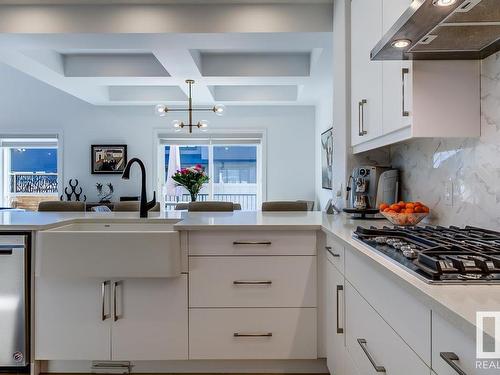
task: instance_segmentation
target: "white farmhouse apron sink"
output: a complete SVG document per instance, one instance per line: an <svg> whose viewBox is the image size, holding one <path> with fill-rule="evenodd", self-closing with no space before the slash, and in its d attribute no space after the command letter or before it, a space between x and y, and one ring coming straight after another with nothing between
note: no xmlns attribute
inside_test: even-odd
<svg viewBox="0 0 500 375"><path fill-rule="evenodd" d="M179 233L173 230L172 224L137 223L76 223L38 232L37 236L35 276L40 277L104 278L160 278L177 277L181 274Z"/></svg>

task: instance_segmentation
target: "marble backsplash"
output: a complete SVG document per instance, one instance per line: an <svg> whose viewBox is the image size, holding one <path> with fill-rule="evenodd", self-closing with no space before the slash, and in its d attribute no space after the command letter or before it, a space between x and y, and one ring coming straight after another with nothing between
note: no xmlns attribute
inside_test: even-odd
<svg viewBox="0 0 500 375"><path fill-rule="evenodd" d="M444 225L474 225L500 231L500 52L484 60L482 64L481 89L481 138L453 139L417 139L392 146L390 151L392 166L402 169L402 197L406 200L419 200L425 202L431 207L432 211L429 222ZM453 203L452 207L445 199L445 190L451 180L453 187Z"/></svg>

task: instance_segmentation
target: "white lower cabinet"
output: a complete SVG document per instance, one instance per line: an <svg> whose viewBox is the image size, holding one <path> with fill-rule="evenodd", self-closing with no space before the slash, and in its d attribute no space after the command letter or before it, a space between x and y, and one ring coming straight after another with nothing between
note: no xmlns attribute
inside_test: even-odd
<svg viewBox="0 0 500 375"><path fill-rule="evenodd" d="M316 308L223 308L225 309L190 309L190 331L189 335L190 359L317 359L317 332Z"/></svg>
<svg viewBox="0 0 500 375"><path fill-rule="evenodd" d="M429 368L431 364L431 309L415 297L409 288L403 285L384 268L362 253L350 246L345 247L345 277L355 288L359 293L373 308L424 361ZM346 299L347 306L351 302Z"/></svg>
<svg viewBox="0 0 500 375"><path fill-rule="evenodd" d="M356 366L355 362L353 358L350 354L348 350L347 349L343 352L345 353L344 360L344 366L343 371L342 373L330 372L334 375L342 374L349 375L362 375Z"/></svg>
<svg viewBox="0 0 500 375"><path fill-rule="evenodd" d="M346 346L361 374L366 375L384 372L389 375L428 375L430 370L426 365L415 353L380 316L353 287L347 280L345 285L346 311Z"/></svg>
<svg viewBox="0 0 500 375"><path fill-rule="evenodd" d="M328 259L327 264L327 294L326 315L327 337L327 364L328 368L332 374L339 375L350 374L344 371L345 365L345 352L344 309L345 305L344 290L344 277L336 267Z"/></svg>
<svg viewBox="0 0 500 375"><path fill-rule="evenodd" d="M454 375L458 374L477 375L490 375L499 373L499 369L484 368L482 361L477 359L476 354L476 344L474 335L468 336L461 330L434 311L433 316L432 330L433 336L433 348L432 357L433 369L437 375ZM493 360L493 364L498 366L497 360ZM480 361L481 367L476 365L476 361ZM486 366L492 361L486 360Z"/></svg>
<svg viewBox="0 0 500 375"><path fill-rule="evenodd" d="M58 278L36 278L35 317L35 360L160 360L187 359L188 348L187 289L187 275L169 279L138 279L110 280Z"/></svg>
<svg viewBox="0 0 500 375"><path fill-rule="evenodd" d="M187 360L188 343L187 284L187 274L181 277L169 279L133 279L121 281L118 285L117 296L118 301L117 310L117 320L113 323L112 332L112 356L114 360Z"/></svg>
<svg viewBox="0 0 500 375"><path fill-rule="evenodd" d="M84 279L36 278L35 283L35 360L109 360L111 356L111 309L109 297L111 285L103 280ZM103 300L107 292L108 295L107 301Z"/></svg>
<svg viewBox="0 0 500 375"><path fill-rule="evenodd" d="M258 231L194 231L189 233L189 360L257 360L318 359L317 283L318 279L316 249L316 231Z"/></svg>

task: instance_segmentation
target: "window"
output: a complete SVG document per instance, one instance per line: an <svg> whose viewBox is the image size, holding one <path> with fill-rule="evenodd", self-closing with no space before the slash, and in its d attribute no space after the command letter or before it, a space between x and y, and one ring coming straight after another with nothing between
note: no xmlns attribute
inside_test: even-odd
<svg viewBox="0 0 500 375"><path fill-rule="evenodd" d="M36 210L39 202L46 200L53 200L58 198L58 155L57 138L28 138L0 138L2 166L2 206L32 210Z"/></svg>
<svg viewBox="0 0 500 375"><path fill-rule="evenodd" d="M242 206L242 210L256 210L262 201L262 183L261 136L243 138L194 138L190 139L170 138L162 139L160 143L160 164L161 186L166 210L172 210L180 202L190 202L190 196L184 188L176 186L170 177L178 169L200 164L204 167L210 178L209 183L204 186L197 199L201 201L211 200L238 203Z"/></svg>

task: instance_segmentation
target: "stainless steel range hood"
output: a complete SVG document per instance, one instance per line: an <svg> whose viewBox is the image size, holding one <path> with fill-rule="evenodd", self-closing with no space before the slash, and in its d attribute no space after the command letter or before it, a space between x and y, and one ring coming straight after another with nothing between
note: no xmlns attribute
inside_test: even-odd
<svg viewBox="0 0 500 375"><path fill-rule="evenodd" d="M438 6L434 5L435 0L414 0L411 5L371 51L371 60L461 60L482 59L500 50L500 0L458 0L450 6ZM398 40L407 40L410 44L402 49L392 46Z"/></svg>

